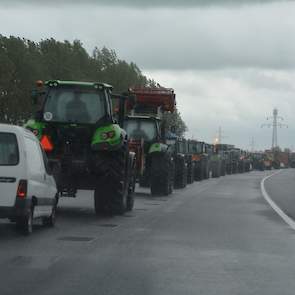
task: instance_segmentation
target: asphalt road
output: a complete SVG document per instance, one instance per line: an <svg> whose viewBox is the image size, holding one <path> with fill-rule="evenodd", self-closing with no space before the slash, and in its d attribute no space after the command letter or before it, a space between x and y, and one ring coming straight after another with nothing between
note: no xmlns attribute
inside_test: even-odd
<svg viewBox="0 0 295 295"><path fill-rule="evenodd" d="M293 231L289 229L263 199L260 190L260 180L270 172L252 172L244 175L233 175L194 184L181 191L176 191L171 197L159 198L151 198L145 189L137 195L135 210L127 215L108 219L95 217L92 207L93 201L89 193L82 192L77 199L64 199L60 203L56 228L49 229L36 224L34 234L29 237L20 236L11 224L0 221L0 294L26 294L35 295L118 294L122 295L153 294L165 295L194 294L218 295L247 294L263 295L294 294L295 286L294 274L295 270L295 236Z"/></svg>
<svg viewBox="0 0 295 295"><path fill-rule="evenodd" d="M284 169L270 178L265 181L265 188L267 192L270 197L284 212L288 216L295 220L295 169Z"/></svg>

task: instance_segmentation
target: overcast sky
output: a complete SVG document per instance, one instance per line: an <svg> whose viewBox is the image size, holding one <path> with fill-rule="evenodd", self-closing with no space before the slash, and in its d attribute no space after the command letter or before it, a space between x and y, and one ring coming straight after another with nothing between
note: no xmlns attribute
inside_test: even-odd
<svg viewBox="0 0 295 295"><path fill-rule="evenodd" d="M27 1L0 0L0 34L19 36L36 40L52 37L62 40L80 39L90 52L96 46L105 46L115 49L120 58L137 63L144 73L165 86L174 88L176 92L178 107L189 128L187 136L212 142L217 133L218 127L222 126L224 133L223 141L249 149L251 138L254 137L256 149L268 148L271 143L271 130L260 127L275 106L290 128L279 129L279 144L283 147L295 147L295 122L294 109L295 77L295 2L280 0L153 0L146 1L134 0L39 1L35 0Z"/></svg>

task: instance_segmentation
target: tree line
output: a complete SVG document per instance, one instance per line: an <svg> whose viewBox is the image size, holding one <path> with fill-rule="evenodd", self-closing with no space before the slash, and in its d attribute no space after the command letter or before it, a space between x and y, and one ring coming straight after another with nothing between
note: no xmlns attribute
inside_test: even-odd
<svg viewBox="0 0 295 295"><path fill-rule="evenodd" d="M111 84L116 92L126 91L131 85L144 86L155 86L157 82L146 77L135 63L126 61L119 58L114 50L109 49L105 47L100 48L96 47L90 55L80 41L76 40L72 42L66 41L61 42L54 39L47 39L37 42L22 38L13 36L7 37L0 35L0 122L17 124L21 124L31 116L32 108L30 94L36 80L48 80L52 79L86 81L99 81ZM178 134L183 133L185 124L177 114L177 124L181 123Z"/></svg>

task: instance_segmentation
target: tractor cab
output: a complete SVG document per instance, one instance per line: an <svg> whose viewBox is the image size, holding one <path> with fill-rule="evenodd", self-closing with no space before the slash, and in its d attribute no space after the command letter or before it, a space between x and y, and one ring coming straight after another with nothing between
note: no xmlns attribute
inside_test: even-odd
<svg viewBox="0 0 295 295"><path fill-rule="evenodd" d="M33 91L33 101L36 107L36 113L35 117L40 121L49 123L72 124L100 124L113 121L110 100L110 93L113 88L109 85L102 83L93 83L65 81L53 80L55 81L47 81L44 85L38 84L38 88Z"/></svg>

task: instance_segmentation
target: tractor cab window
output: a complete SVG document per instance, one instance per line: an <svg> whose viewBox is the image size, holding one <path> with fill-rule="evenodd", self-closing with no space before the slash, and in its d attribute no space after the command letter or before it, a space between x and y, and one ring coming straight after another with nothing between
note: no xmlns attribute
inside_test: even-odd
<svg viewBox="0 0 295 295"><path fill-rule="evenodd" d="M178 141L177 144L177 149L180 153L184 154L186 153L186 149L185 142L181 141Z"/></svg>
<svg viewBox="0 0 295 295"><path fill-rule="evenodd" d="M124 127L130 139L136 140L140 140L142 139L145 141L153 141L157 139L157 133L158 135L157 129L157 125L155 121L153 120L148 120L142 119L136 120L132 119L130 120L126 120Z"/></svg>
<svg viewBox="0 0 295 295"><path fill-rule="evenodd" d="M55 88L49 90L43 110L43 118L45 121L49 121L69 123L78 123L93 124L105 117L106 113L106 104L105 93L102 91L84 89L62 88L53 89Z"/></svg>

